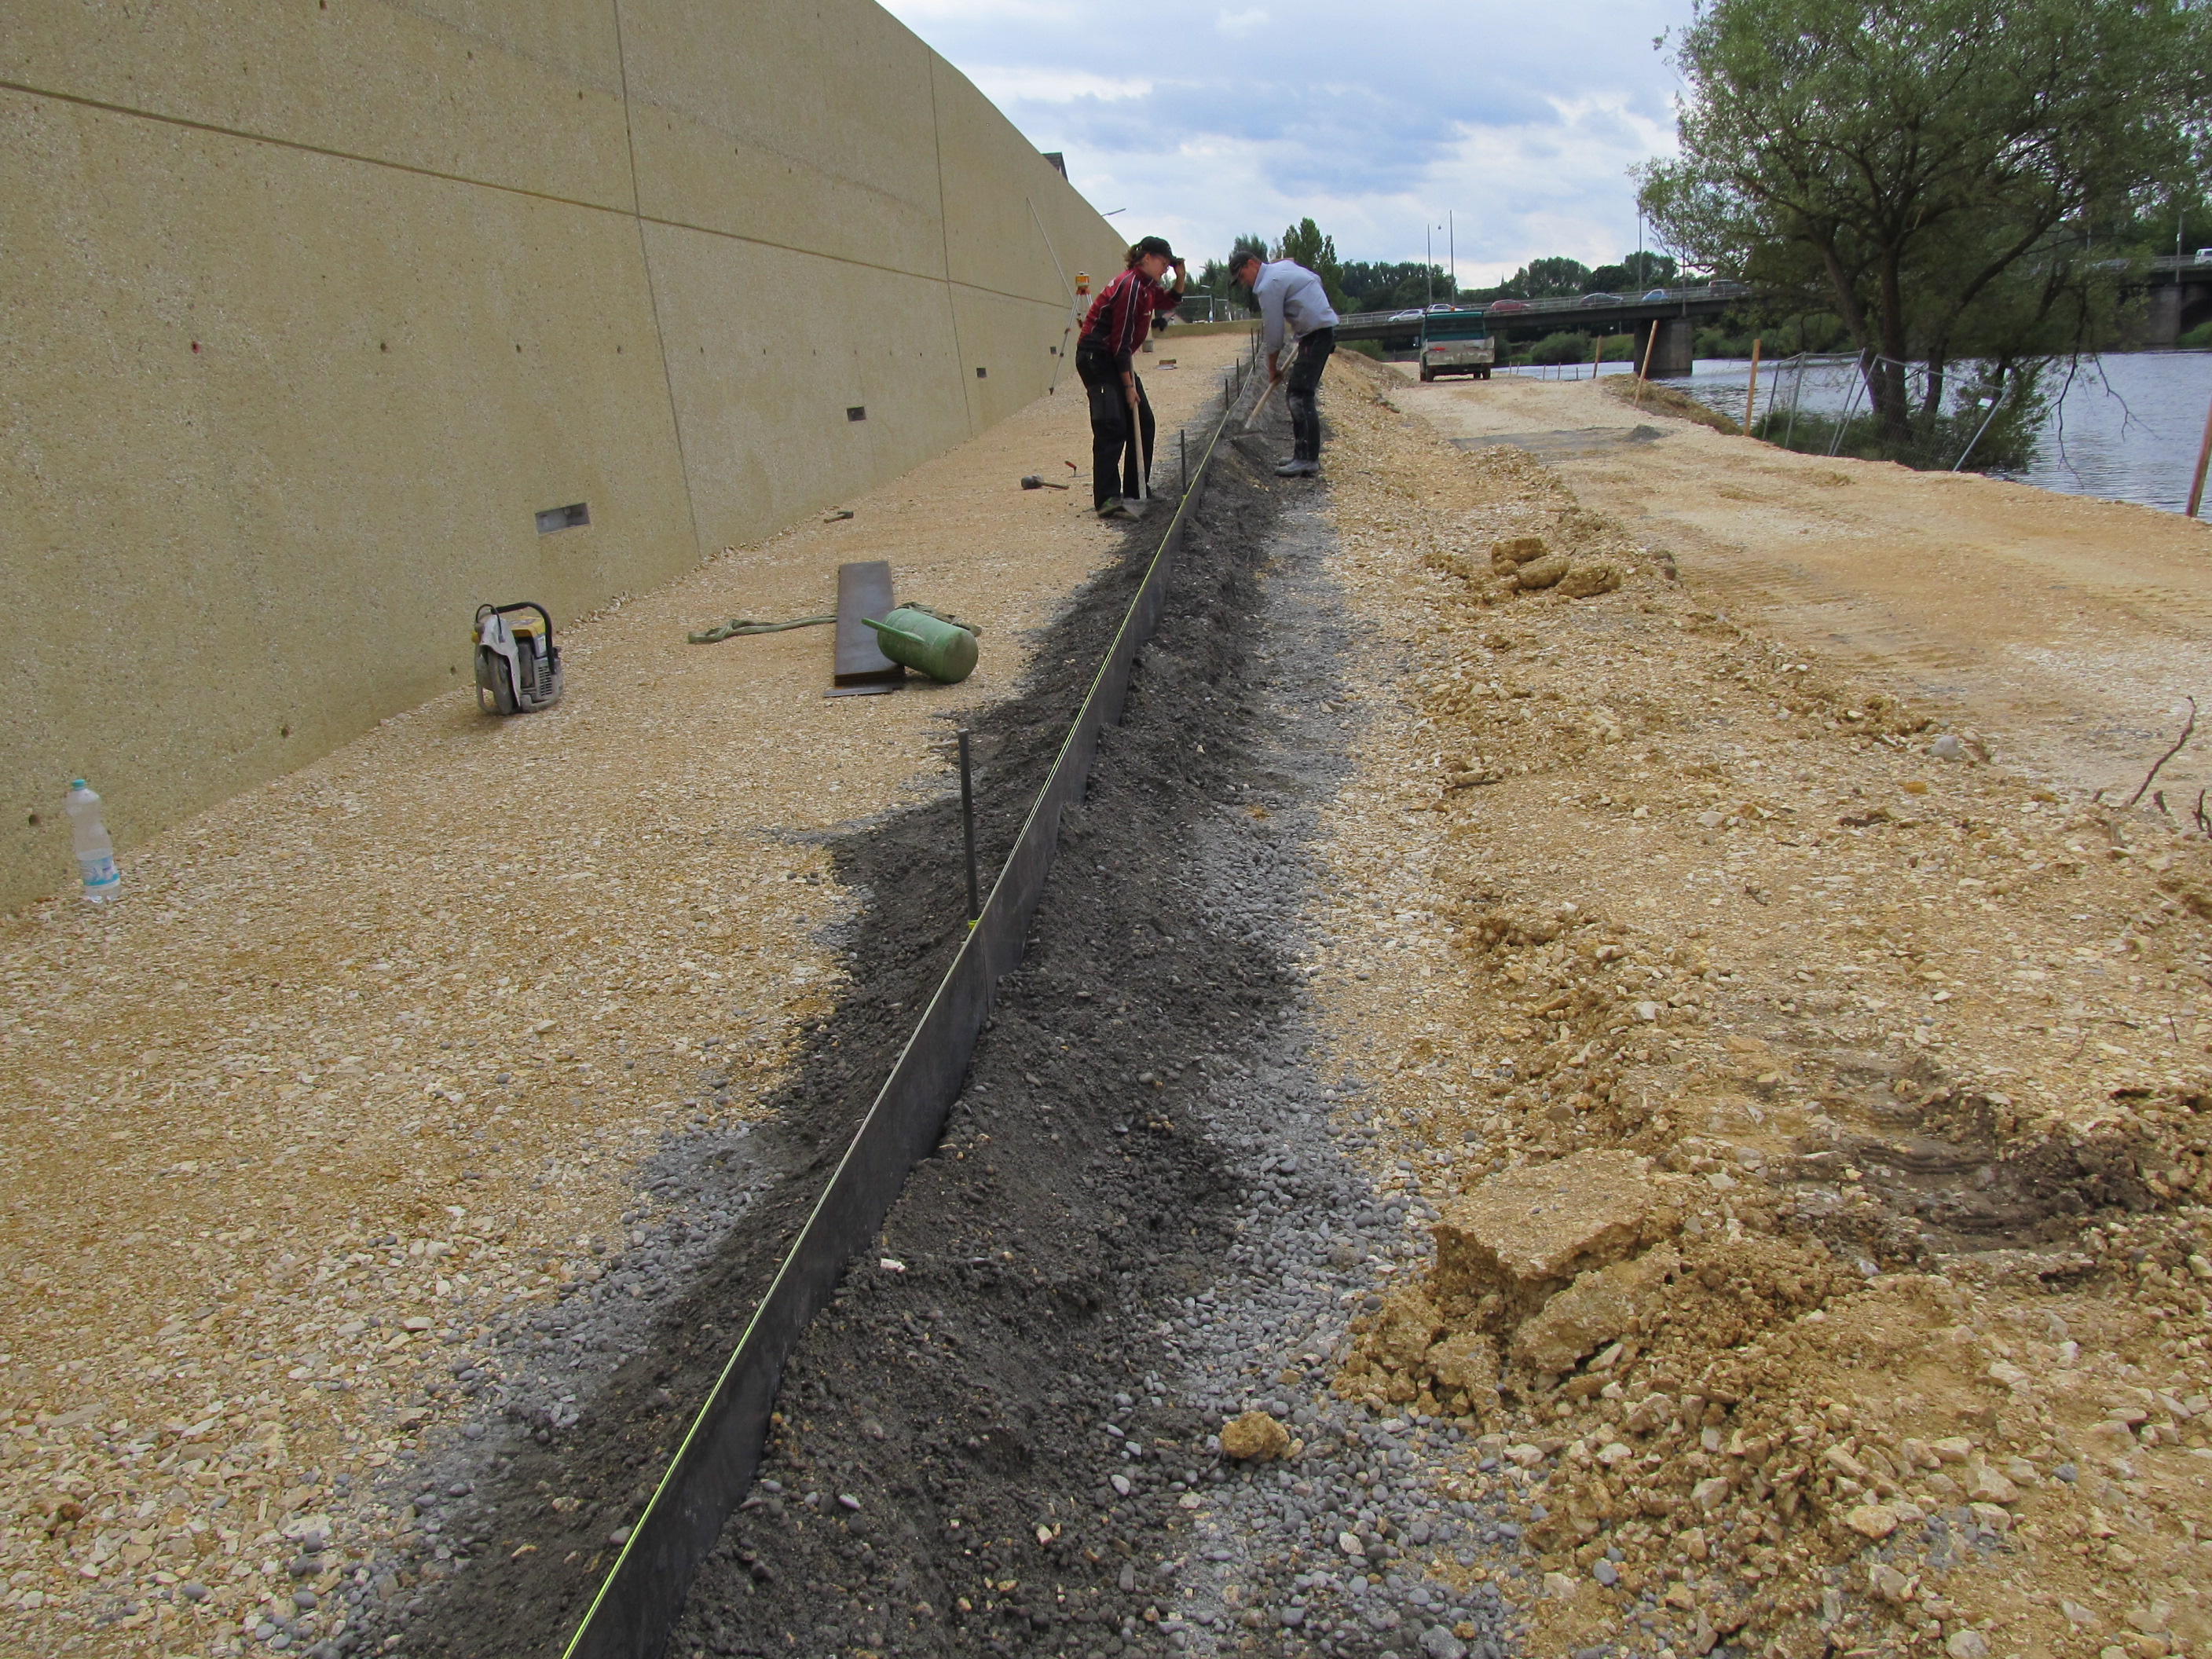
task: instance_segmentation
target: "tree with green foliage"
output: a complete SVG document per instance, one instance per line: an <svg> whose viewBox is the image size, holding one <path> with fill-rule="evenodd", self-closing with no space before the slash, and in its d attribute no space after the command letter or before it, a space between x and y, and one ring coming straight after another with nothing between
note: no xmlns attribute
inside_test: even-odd
<svg viewBox="0 0 2212 1659"><path fill-rule="evenodd" d="M1551 256L1530 261L1494 288L1464 289L1459 298L1478 303L1502 298L1531 299L1574 296L1590 292L1608 292L1627 296L1675 283L1680 270L1674 258L1654 252L1642 251L1623 256L1620 262L1591 269L1565 256Z"/></svg>
<svg viewBox="0 0 2212 1659"><path fill-rule="evenodd" d="M1680 156L1644 169L1640 199L1665 242L1692 263L1841 318L1861 352L1869 396L1884 434L1902 440L1912 425L1905 363L1923 356L1930 368L1920 419L1941 417L1947 366L1957 356L1990 359L1997 378L2089 343L2112 319L2116 283L2098 228L2175 190L2201 162L2212 100L2212 14L2195 0L1710 0L1680 39L1676 62L1689 88L1679 120Z"/></svg>
<svg viewBox="0 0 2212 1659"><path fill-rule="evenodd" d="M1269 244L1264 236L1255 232L1239 234L1233 240L1231 260L1207 259L1194 285L1199 290L1238 304L1249 306L1252 297L1249 289L1235 283L1229 274L1231 266L1248 252L1264 259L1269 258Z"/></svg>
<svg viewBox="0 0 2212 1659"><path fill-rule="evenodd" d="M2106 235L2100 238L2117 256L2141 258L2192 255L2198 247L2212 245L2212 202L2201 181L2192 180L2179 187L2167 190L2160 198L2133 203L2130 214L2112 222Z"/></svg>
<svg viewBox="0 0 2212 1659"><path fill-rule="evenodd" d="M1445 268L1418 262L1389 263L1346 262L1340 267L1339 280L1351 309L1356 312L1392 312L1450 300L1454 284Z"/></svg>
<svg viewBox="0 0 2212 1659"><path fill-rule="evenodd" d="M1494 297L1535 299L1575 296L1583 293L1591 274L1590 268L1572 258L1561 256L1549 256L1528 262L1494 291Z"/></svg>
<svg viewBox="0 0 2212 1659"><path fill-rule="evenodd" d="M1274 257L1292 261L1314 273L1321 281L1332 307L1340 311L1350 308L1340 281L1340 264L1332 237L1324 235L1310 216L1296 225L1286 228Z"/></svg>
<svg viewBox="0 0 2212 1659"><path fill-rule="evenodd" d="M1528 349L1527 362L1539 365L1559 365L1590 362L1594 357L1591 337L1581 331L1553 332L1542 337Z"/></svg>
<svg viewBox="0 0 2212 1659"><path fill-rule="evenodd" d="M1624 256L1620 263L1599 266L1591 271L1582 291L1613 293L1632 298L1651 289L1672 286L1680 275L1678 262L1673 257L1652 252L1641 252Z"/></svg>

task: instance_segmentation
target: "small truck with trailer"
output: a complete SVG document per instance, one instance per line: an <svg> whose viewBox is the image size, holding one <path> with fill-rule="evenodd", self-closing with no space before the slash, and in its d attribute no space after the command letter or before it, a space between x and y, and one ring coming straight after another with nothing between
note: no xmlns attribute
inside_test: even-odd
<svg viewBox="0 0 2212 1659"><path fill-rule="evenodd" d="M1485 313L1479 310L1439 310L1423 314L1418 357L1419 380L1425 383L1447 374L1463 374L1483 380L1489 380L1495 358L1495 342L1488 336Z"/></svg>

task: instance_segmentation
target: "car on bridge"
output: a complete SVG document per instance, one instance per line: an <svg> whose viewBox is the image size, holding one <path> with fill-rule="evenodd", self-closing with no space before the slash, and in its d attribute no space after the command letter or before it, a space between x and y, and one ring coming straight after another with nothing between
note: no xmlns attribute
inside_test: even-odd
<svg viewBox="0 0 2212 1659"><path fill-rule="evenodd" d="M1425 313L1419 307L1399 311L1392 314L1388 320L1393 323L1419 323Z"/></svg>
<svg viewBox="0 0 2212 1659"><path fill-rule="evenodd" d="M1643 302L1663 302L1670 297L1668 291L1663 288L1656 288L1648 291L1641 296Z"/></svg>
<svg viewBox="0 0 2212 1659"><path fill-rule="evenodd" d="M1599 291L1586 294L1581 296L1580 303L1584 306L1601 306L1618 305L1624 302L1620 295L1607 292Z"/></svg>
<svg viewBox="0 0 2212 1659"><path fill-rule="evenodd" d="M1487 307L1487 314L1498 315L1524 313L1531 308L1526 301L1516 299L1504 299L1492 302Z"/></svg>

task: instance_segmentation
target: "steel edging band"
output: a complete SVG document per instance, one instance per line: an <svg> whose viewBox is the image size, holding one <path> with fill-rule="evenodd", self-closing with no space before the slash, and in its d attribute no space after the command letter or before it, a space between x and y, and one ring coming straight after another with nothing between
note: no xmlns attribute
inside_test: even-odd
<svg viewBox="0 0 2212 1659"><path fill-rule="evenodd" d="M1240 363L1203 453L987 902L693 1421L564 1652L564 1659L659 1659L696 1571L753 1479L783 1365L809 1321L828 1302L848 1262L875 1236L912 1170L934 1146L992 1006L997 981L1017 965L1054 858L1061 812L1085 795L1101 728L1120 717L1135 657L1158 623L1182 535L1249 378L1249 362Z"/></svg>

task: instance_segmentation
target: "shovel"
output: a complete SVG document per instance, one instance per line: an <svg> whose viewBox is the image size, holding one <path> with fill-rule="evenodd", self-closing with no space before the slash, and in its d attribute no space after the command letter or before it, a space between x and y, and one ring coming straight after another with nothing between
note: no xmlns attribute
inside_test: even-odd
<svg viewBox="0 0 2212 1659"><path fill-rule="evenodd" d="M1253 434L1274 392L1276 386L1286 377L1296 360L1296 349L1292 349L1291 363L1284 364L1282 375L1270 380L1246 420L1235 436L1241 438Z"/></svg>
<svg viewBox="0 0 2212 1659"><path fill-rule="evenodd" d="M1238 436L1248 435L1254 431L1274 392L1276 382L1271 380L1240 429Z"/></svg>

